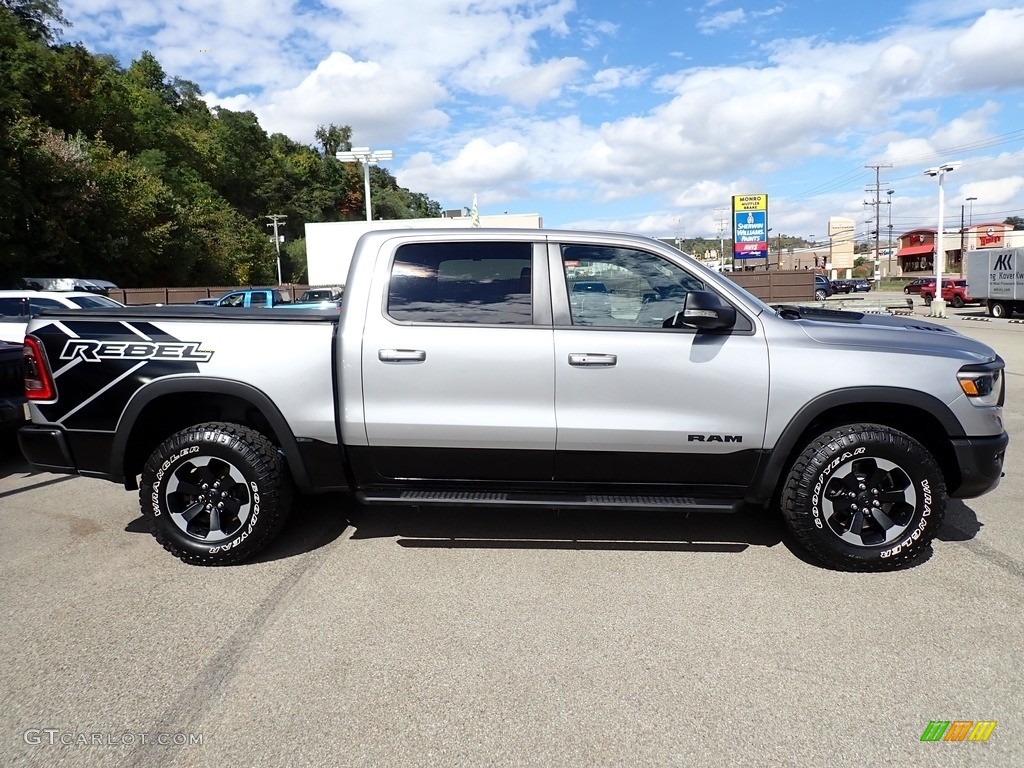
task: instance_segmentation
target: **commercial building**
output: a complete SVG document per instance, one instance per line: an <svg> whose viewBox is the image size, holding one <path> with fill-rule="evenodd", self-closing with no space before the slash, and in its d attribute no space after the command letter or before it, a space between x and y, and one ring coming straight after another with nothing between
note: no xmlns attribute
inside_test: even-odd
<svg viewBox="0 0 1024 768"><path fill-rule="evenodd" d="M1000 222L974 224L961 230L945 231L943 235L943 273L961 273L963 254L971 250L990 248L994 249L1024 246L1024 231L1014 231L1011 225ZM937 230L933 228L918 228L898 236L899 249L896 253L900 277L919 277L935 273L935 249Z"/></svg>

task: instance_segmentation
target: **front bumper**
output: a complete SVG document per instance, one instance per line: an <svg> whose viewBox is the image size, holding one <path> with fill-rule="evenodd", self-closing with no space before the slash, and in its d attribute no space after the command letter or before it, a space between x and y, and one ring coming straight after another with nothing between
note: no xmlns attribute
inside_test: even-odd
<svg viewBox="0 0 1024 768"><path fill-rule="evenodd" d="M78 469L72 457L65 434L62 429L56 427L29 425L18 430L18 439L20 448L24 456L33 468L42 471L58 473L77 473Z"/></svg>
<svg viewBox="0 0 1024 768"><path fill-rule="evenodd" d="M994 489L998 484L1003 474L1002 469L1009 438L1005 430L1000 436L986 438L968 438L953 440L953 445L962 480L958 487L950 492L950 496L956 498L974 498Z"/></svg>

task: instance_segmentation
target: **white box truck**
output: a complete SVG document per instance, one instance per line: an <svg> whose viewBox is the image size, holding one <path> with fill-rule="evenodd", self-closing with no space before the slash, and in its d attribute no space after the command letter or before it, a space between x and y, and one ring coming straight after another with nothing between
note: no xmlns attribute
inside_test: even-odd
<svg viewBox="0 0 1024 768"><path fill-rule="evenodd" d="M967 255L966 276L972 295L986 306L990 317L1008 317L1015 312L1024 313L1024 248L1010 248L1008 249L987 249L970 251Z"/></svg>

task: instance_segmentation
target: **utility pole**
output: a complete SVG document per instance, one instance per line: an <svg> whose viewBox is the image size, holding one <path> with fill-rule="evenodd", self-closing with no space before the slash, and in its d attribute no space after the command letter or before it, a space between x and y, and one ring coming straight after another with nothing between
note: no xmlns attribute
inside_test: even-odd
<svg viewBox="0 0 1024 768"><path fill-rule="evenodd" d="M893 232L892 217L892 196L896 190L889 189L886 193L887 194L888 216L888 236L887 275L891 280L892 272L892 259L893 241L892 236Z"/></svg>
<svg viewBox="0 0 1024 768"><path fill-rule="evenodd" d="M718 230L720 241L719 259L720 257L724 269L725 262L724 245L725 217L725 211L728 209L724 208L716 208L714 213L719 214L718 225ZM730 256L729 262L731 269L735 270L734 260L732 254Z"/></svg>
<svg viewBox="0 0 1024 768"><path fill-rule="evenodd" d="M869 164L864 167L875 170L876 178L876 182L874 188L874 200L867 204L875 206L875 228L874 232L875 236L874 261L874 280L877 289L880 285L880 260L879 256L880 244L880 208L881 202L880 197L881 193L880 172L881 168L892 168L891 164L880 164Z"/></svg>
<svg viewBox="0 0 1024 768"><path fill-rule="evenodd" d="M273 222L265 226L269 227L273 227L274 233L274 240L277 258L276 259L278 286L282 285L281 261L280 254L280 238L278 234L278 222L285 220L288 216L277 214L264 216Z"/></svg>

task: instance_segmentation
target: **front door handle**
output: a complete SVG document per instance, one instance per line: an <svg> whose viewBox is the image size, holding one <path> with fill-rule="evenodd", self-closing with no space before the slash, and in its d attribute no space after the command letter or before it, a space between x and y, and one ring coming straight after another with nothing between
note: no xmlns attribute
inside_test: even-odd
<svg viewBox="0 0 1024 768"><path fill-rule="evenodd" d="M569 365L577 367L612 367L616 365L617 361L617 356L613 354L581 353L569 353Z"/></svg>
<svg viewBox="0 0 1024 768"><path fill-rule="evenodd" d="M378 351L378 359L383 362L423 362L426 358L426 352L422 350L384 349Z"/></svg>

